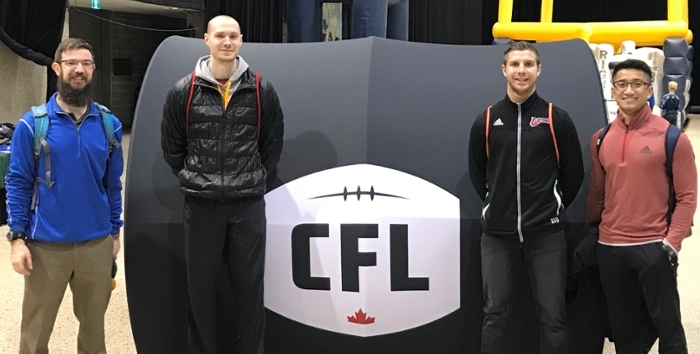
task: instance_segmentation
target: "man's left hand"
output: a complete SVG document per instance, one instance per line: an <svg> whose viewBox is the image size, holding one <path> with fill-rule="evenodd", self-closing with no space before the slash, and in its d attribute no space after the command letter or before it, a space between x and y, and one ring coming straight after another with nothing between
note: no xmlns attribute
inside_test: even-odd
<svg viewBox="0 0 700 354"><path fill-rule="evenodd" d="M663 250L667 253L669 260L673 265L677 265L678 263L678 254L671 244L664 238L662 242L662 246Z"/></svg>

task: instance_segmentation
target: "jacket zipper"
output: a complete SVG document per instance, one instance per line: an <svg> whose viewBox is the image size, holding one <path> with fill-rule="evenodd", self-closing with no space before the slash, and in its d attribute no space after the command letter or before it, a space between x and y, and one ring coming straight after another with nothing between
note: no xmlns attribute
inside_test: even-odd
<svg viewBox="0 0 700 354"><path fill-rule="evenodd" d="M623 138L622 153L622 163L626 162L625 161L625 158L626 142L629 130L629 126L628 128L627 126L625 134Z"/></svg>
<svg viewBox="0 0 700 354"><path fill-rule="evenodd" d="M220 162L221 166L220 167L221 172L220 189L219 187L220 193L220 200L225 200L224 189L224 171L225 167L224 156L224 151L226 128L226 111L227 111L225 99L222 95L222 106L223 110L222 119L222 133L220 141L220 150L219 148L220 156Z"/></svg>
<svg viewBox="0 0 700 354"><path fill-rule="evenodd" d="M517 145L517 161L516 165L517 177L517 205L518 211L517 226L519 238L521 243L525 242L524 241L522 233L522 220L521 185L521 148L522 126L522 117L521 104L518 104L518 122Z"/></svg>
<svg viewBox="0 0 700 354"><path fill-rule="evenodd" d="M84 117L80 125L70 116L70 114L63 112L59 112L66 115L69 121L70 120L73 124L76 129L78 146L78 157L82 156L81 155L81 147L82 143L80 131L80 128L82 124L89 116L89 114ZM90 109L89 105L88 107L88 111Z"/></svg>
<svg viewBox="0 0 700 354"><path fill-rule="evenodd" d="M69 115L69 118L73 123L76 128L78 144L78 157L81 157L81 147L82 143L80 131L80 127L84 121L86 118L87 120L87 116L84 118L80 125L78 125L76 121L74 121ZM90 107L88 105L88 111Z"/></svg>
<svg viewBox="0 0 700 354"><path fill-rule="evenodd" d="M225 136L226 128L226 118L227 106L224 98L216 87L209 85L202 84L202 86L210 88L217 91L220 95L222 99L222 104L223 112L222 117L223 129L222 131ZM225 200L224 190L223 186L224 178L224 153L223 149L220 149L220 153L221 171L221 178L220 199ZM231 98L228 103L231 104L234 99L235 94L243 88L247 88L247 86L244 86L242 81L235 92L231 93ZM225 141L224 136L221 136L220 141L221 139L222 146Z"/></svg>

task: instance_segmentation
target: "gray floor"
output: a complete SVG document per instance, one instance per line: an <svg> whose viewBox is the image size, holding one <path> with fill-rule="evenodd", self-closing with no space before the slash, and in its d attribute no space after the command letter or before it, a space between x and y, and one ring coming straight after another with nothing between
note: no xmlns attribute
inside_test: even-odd
<svg viewBox="0 0 700 354"><path fill-rule="evenodd" d="M690 353L700 354L700 283L697 279L700 274L700 236L694 236L685 241L681 252L678 282L682 305L683 320L688 341ZM0 354L10 354L18 352L19 325L21 320L21 304L23 288L23 278L14 272L9 261L9 243L0 241ZM106 338L108 352L114 354L131 354L136 352L130 327L124 281L124 272L120 271L117 276L117 287L113 293L111 303L107 313L107 329ZM76 353L76 339L78 324L72 313L72 293L67 291L56 322L50 345L51 354ZM696 117L689 125L686 132L694 146L696 153L700 153L700 117ZM128 156L129 136L124 137L125 156ZM606 343L605 354L614 353L613 345ZM695 222L694 234L700 235L700 223ZM3 225L0 229L0 235L4 237L8 228ZM118 259L118 266L123 270L123 256ZM654 348L653 353L658 351Z"/></svg>

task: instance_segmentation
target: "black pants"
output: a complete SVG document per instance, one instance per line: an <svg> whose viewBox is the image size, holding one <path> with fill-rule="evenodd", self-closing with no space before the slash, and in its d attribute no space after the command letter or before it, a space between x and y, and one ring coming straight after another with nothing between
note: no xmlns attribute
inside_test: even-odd
<svg viewBox="0 0 700 354"><path fill-rule="evenodd" d="M651 318L659 334L659 354L688 354L687 345L681 320L680 303L677 287L677 264L672 264L660 241L648 244L631 246L609 246L600 244L596 247L601 279L607 302L610 322L612 327L614 342L617 354L637 354L645 352L640 317L641 300L640 289L644 297Z"/></svg>
<svg viewBox="0 0 700 354"><path fill-rule="evenodd" d="M568 353L568 335L565 316L565 295L567 268L567 245L564 231L538 236L521 243L516 238L504 238L482 235L481 244L483 291L485 303L481 353L506 354L511 352L510 343L510 316L521 264L523 262L530 278L540 325L540 352L548 354Z"/></svg>
<svg viewBox="0 0 700 354"><path fill-rule="evenodd" d="M231 314L235 319L238 335L237 354L264 354L263 340L264 336L265 318L263 299L263 285L266 223L264 197L250 198L224 202L186 196L185 205L186 263L187 267L189 291L188 331L189 354L210 354L235 352L232 348L217 348L217 291L221 291L221 286L217 286L217 275L221 270L222 259L233 289L233 297L235 313Z"/></svg>
<svg viewBox="0 0 700 354"><path fill-rule="evenodd" d="M678 113L674 113L667 113L663 115L663 119L664 118L672 125L677 125L677 121Z"/></svg>

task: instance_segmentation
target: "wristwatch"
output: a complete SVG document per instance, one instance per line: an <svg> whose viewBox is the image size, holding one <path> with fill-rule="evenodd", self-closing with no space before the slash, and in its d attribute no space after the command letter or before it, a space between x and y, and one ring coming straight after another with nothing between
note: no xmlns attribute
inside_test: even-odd
<svg viewBox="0 0 700 354"><path fill-rule="evenodd" d="M19 231L9 231L6 237L9 242L19 239L26 241L27 239L27 234L26 236L25 232Z"/></svg>

